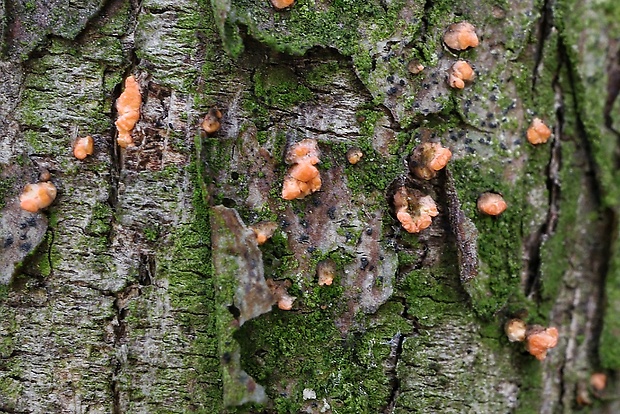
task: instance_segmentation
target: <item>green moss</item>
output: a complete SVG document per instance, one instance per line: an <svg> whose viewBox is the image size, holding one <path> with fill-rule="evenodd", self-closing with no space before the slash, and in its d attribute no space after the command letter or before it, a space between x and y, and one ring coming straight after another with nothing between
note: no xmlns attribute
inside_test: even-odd
<svg viewBox="0 0 620 414"><path fill-rule="evenodd" d="M312 99L313 93L304 85L300 81L290 69L283 67L266 67L257 71L253 78L255 95L263 100L267 105L286 110L299 103Z"/></svg>
<svg viewBox="0 0 620 414"><path fill-rule="evenodd" d="M90 222L87 225L85 229L86 234L94 236L103 236L108 234L111 229L111 224L113 217L113 213L112 209L108 203L98 202L92 207L92 214Z"/></svg>
<svg viewBox="0 0 620 414"><path fill-rule="evenodd" d="M8 196L10 191L13 187L15 183L15 178L13 177L10 177L6 178L2 178L0 181L0 211L6 204L6 200Z"/></svg>
<svg viewBox="0 0 620 414"><path fill-rule="evenodd" d="M480 263L480 273L474 280L468 283L468 291L473 295L472 304L480 316L489 317L510 302L516 301L524 306L528 305L520 288L520 276L522 261L522 250L523 228L527 227L531 214L526 195L533 184L523 182L513 185L506 182L503 176L504 166L499 162L487 159L482 167L475 158L465 158L450 162L463 211L474 223L478 232L478 251ZM484 216L477 211L476 202L479 195L487 190L502 194L510 207L499 217ZM533 166L538 164L532 161Z"/></svg>
<svg viewBox="0 0 620 414"><path fill-rule="evenodd" d="M298 412L303 406L302 390L306 388L316 391L318 401L326 398L334 411L340 413L377 413L384 406L390 395L390 384L381 364L390 354L389 342L396 333L409 330L406 321L398 316L403 311L400 303L388 303L366 322L370 326L366 332L353 334L343 339L334 324L333 315L329 312L318 310L304 314L279 311L264 315L245 324L235 336L241 344L242 358L245 369L260 383L265 385L268 393L274 402L274 410L278 413Z"/></svg>

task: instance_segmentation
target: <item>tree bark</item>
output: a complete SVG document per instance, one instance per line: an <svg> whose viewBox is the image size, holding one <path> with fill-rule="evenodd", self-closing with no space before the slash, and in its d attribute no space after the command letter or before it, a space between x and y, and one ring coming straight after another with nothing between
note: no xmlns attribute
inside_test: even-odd
<svg viewBox="0 0 620 414"><path fill-rule="evenodd" d="M446 0L300 1L279 12L267 1L108 1L2 0L0 12L0 413L152 413L159 412L250 413L573 412L618 412L620 277L617 210L620 203L617 96L620 86L620 8L613 0L477 1L459 4ZM292 161L286 153L304 138L318 141L321 189L303 199L283 200L280 191ZM439 213L429 228L410 235L395 217L393 195L403 185L435 199ZM133 131L134 147L118 147L115 104L129 75L137 78L143 99L140 118ZM511 318L559 330L559 342L540 362L520 342L509 343L502 326ZM429 181L416 178L407 167L413 150L423 142L439 142L453 152L448 166ZM46 169L59 192L53 205L41 213L21 210L18 198L25 184L36 182ZM450 23L472 22L481 44L459 53L442 43ZM486 217L475 208L479 194L489 191L503 194L509 208L499 217ZM475 79L462 90L450 89L446 74L459 58L474 67ZM554 133L547 143L534 146L525 139L532 119L540 118ZM95 153L81 162L71 152L76 137L93 136ZM259 247L251 227L265 221L278 224L272 238ZM221 128L211 135L201 129L202 118L215 107L222 111ZM589 381L594 372L607 375L607 388L598 391ZM349 163L345 154L354 147L364 153L358 164ZM330 285L318 283L322 272L334 277ZM290 311L281 301L295 297Z"/></svg>

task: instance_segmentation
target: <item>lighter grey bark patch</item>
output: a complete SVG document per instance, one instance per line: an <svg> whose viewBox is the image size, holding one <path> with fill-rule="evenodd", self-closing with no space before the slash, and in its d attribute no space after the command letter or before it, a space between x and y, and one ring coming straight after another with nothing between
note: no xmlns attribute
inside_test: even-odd
<svg viewBox="0 0 620 414"><path fill-rule="evenodd" d="M34 214L21 209L18 201L13 199L0 213L0 264L0 284L9 284L16 269L26 256L35 251L44 238L48 227L48 221L46 216L42 213L38 213Z"/></svg>

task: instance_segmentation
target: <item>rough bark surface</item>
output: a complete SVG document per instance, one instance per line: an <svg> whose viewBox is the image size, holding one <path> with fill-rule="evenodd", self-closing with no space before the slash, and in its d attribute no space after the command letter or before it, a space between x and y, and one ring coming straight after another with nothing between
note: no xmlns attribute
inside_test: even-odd
<svg viewBox="0 0 620 414"><path fill-rule="evenodd" d="M613 0L477 1L456 5L449 0L299 1L285 11L275 11L268 1L223 0L67 1L0 1L0 413L153 413L158 412L251 413L572 412L619 412L620 273L617 212L620 205L618 95L620 88L620 8ZM289 146L306 138L319 141L321 190L299 201L280 198ZM409 235L394 217L393 189L404 184L432 196L440 210L429 229ZM559 343L542 363L505 337L502 324L514 317L560 330ZM140 119L133 132L135 146L122 150L116 143L114 103L128 75L138 78L143 100ZM411 175L405 162L417 144L439 141L454 153L446 170L424 183ZM47 169L59 193L52 207L33 215L18 208L22 186L36 180ZM451 22L473 22L481 42L477 48L457 53L444 46L442 36ZM459 57L472 63L477 78L461 92L448 87L445 73ZM502 192L509 207L499 218L484 217L476 209L476 198L484 191ZM534 116L542 119L554 131L550 142L536 147L526 141L525 132ZM81 162L72 156L72 141L85 134L95 137L95 153ZM279 224L273 238L258 247L249 227L264 220ZM210 136L200 129L201 118L215 106L223 113L221 129ZM290 311L279 310L266 286L276 286L296 298ZM335 274L332 285L318 285L317 267L327 263ZM608 375L607 389L598 392L588 382L595 371ZM359 164L349 164L345 153L357 146L364 154ZM419 74L410 72L410 61L426 66Z"/></svg>

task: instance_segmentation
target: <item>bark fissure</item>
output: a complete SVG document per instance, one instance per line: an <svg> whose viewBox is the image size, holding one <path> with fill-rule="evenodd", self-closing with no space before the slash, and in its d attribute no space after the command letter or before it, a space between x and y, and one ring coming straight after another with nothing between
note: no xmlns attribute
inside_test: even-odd
<svg viewBox="0 0 620 414"><path fill-rule="evenodd" d="M613 40L609 47L608 58L607 77L608 75L607 92L607 97L605 102L604 111L605 126L615 134L620 143L620 132L614 126L614 115L612 111L620 90L620 42ZM620 159L616 159L616 165L620 164ZM616 154L616 158L620 158L620 154Z"/></svg>
<svg viewBox="0 0 620 414"><path fill-rule="evenodd" d="M536 44L535 57L535 62L533 68L532 85L531 90L535 91L538 78L538 71L543 61L546 42L554 26L554 16L553 14L554 0L545 0L540 11L540 17L538 31L538 39Z"/></svg>
<svg viewBox="0 0 620 414"><path fill-rule="evenodd" d="M403 350L403 344L407 336L399 331L390 341L390 354L386 362L387 369L386 370L386 376L388 377L391 389L387 405L383 412L386 414L393 413L399 393L400 385L400 380L397 371L398 364Z"/></svg>

